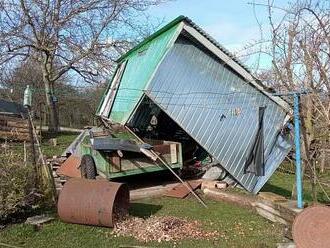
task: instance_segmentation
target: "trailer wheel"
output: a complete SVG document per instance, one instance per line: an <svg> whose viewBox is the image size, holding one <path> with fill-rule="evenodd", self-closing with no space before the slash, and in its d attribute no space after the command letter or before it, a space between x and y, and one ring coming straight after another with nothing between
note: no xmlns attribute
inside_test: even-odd
<svg viewBox="0 0 330 248"><path fill-rule="evenodd" d="M80 167L81 172L81 176L82 178L91 179L95 179L96 177L96 168L94 160L92 156L87 154L82 156Z"/></svg>

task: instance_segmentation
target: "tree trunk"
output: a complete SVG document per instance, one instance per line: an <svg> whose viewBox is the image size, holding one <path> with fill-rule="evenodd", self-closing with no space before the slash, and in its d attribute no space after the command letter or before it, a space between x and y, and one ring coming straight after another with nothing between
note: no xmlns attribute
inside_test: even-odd
<svg viewBox="0 0 330 248"><path fill-rule="evenodd" d="M321 142L321 146L322 148L320 150L321 155L320 156L320 174L326 173L325 172L325 165L326 157L326 153L325 146L326 148L326 143L323 139Z"/></svg>
<svg viewBox="0 0 330 248"><path fill-rule="evenodd" d="M59 131L59 125L58 116L57 107L55 102L53 102L48 106L49 112L49 124L48 131L52 133L57 134Z"/></svg>
<svg viewBox="0 0 330 248"><path fill-rule="evenodd" d="M317 202L317 191L316 182L317 176L316 172L315 163L312 153L311 145L314 140L315 135L314 131L313 114L313 105L310 96L306 96L305 99L304 105L305 109L305 115L303 119L302 117L302 131L303 141L304 147L303 145L304 151L303 155L309 170L311 187L312 193L312 197L314 202Z"/></svg>
<svg viewBox="0 0 330 248"><path fill-rule="evenodd" d="M45 86L46 101L48 116L48 131L54 135L58 134L59 128L59 121L57 108L55 99L54 94L54 81L51 80L51 76L53 71L53 68L54 54L47 52L43 55L42 63L43 63L42 69L44 88Z"/></svg>
<svg viewBox="0 0 330 248"><path fill-rule="evenodd" d="M46 101L48 113L48 131L52 133L53 134L57 134L59 130L59 121L57 108L56 103L54 100L53 89L52 84L46 79L48 78L44 76L43 80L44 82L46 97Z"/></svg>

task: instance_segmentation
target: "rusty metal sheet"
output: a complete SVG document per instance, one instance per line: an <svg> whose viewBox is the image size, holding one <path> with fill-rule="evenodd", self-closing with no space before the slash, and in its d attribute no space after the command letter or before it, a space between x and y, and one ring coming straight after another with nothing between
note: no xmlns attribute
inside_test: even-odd
<svg viewBox="0 0 330 248"><path fill-rule="evenodd" d="M330 207L324 206L312 206L302 211L295 219L293 225L293 238L297 247L302 248L330 248Z"/></svg>
<svg viewBox="0 0 330 248"><path fill-rule="evenodd" d="M65 176L77 178L81 178L81 173L79 168L78 167L80 166L81 160L79 157L72 155L65 161L64 162L60 167L60 168L56 170L56 173L61 176Z"/></svg>
<svg viewBox="0 0 330 248"><path fill-rule="evenodd" d="M179 184L168 191L165 195L165 196L177 198L183 198L187 196L190 192L183 184ZM195 190L201 186L201 181L199 180L190 180L192 181L187 181L187 182L193 190Z"/></svg>
<svg viewBox="0 0 330 248"><path fill-rule="evenodd" d="M117 220L128 214L129 202L129 190L126 184L111 182L104 180L93 180L73 178L64 184L64 186L59 196L58 205L58 214L61 220L65 222L99 226L112 227Z"/></svg>

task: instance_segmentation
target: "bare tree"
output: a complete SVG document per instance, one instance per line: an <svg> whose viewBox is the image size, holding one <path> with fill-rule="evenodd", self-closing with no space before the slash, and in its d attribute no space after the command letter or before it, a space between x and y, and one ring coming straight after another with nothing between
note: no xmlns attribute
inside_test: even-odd
<svg viewBox="0 0 330 248"><path fill-rule="evenodd" d="M83 86L75 85L72 82L73 77L63 76L56 82L55 94L60 100L57 105L60 125L71 127L78 127L80 128L87 125L93 125L94 115L100 98L106 87L106 83L102 83ZM29 59L19 64L13 69L5 73L1 74L0 81L0 97L9 100L17 102L22 102L22 97L27 84L33 88L33 102L31 110L32 110L37 120L39 125L47 125L47 119L45 107L46 99L43 88L43 78L41 69L36 61Z"/></svg>
<svg viewBox="0 0 330 248"><path fill-rule="evenodd" d="M133 38L140 37L147 26L143 13L149 6L159 4L162 0L81 0L77 1L63 0L50 0L46 1L36 0L0 0L0 64L11 68L23 60L32 59L38 61L38 65L42 73L42 77L49 114L49 130L57 133L59 124L54 91L57 81L66 74L76 75L88 82L100 81L103 76L110 73L115 59L129 47Z"/></svg>
<svg viewBox="0 0 330 248"><path fill-rule="evenodd" d="M310 172L311 181L313 192L313 199L317 201L316 190L316 185L318 181L316 164L327 148L329 148L330 136L330 36L330 2L319 0L315 1L307 0L297 0L287 6L276 6L273 0L259 3L253 3L254 8L257 6L265 8L268 12L269 27L271 32L270 36L258 42L257 45L264 44L261 52L270 56L273 66L272 70L262 73L263 78L273 87L277 90L282 92L297 91L304 91L307 93L301 96L301 117L302 121L303 157L306 167ZM276 10L277 13L276 18L274 13Z"/></svg>

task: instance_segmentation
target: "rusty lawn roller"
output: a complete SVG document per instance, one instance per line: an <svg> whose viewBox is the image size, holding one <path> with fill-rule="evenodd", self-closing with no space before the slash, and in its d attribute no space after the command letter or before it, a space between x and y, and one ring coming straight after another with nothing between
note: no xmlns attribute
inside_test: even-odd
<svg viewBox="0 0 330 248"><path fill-rule="evenodd" d="M129 202L129 190L126 184L111 182L104 180L93 180L73 178L66 182L59 196L58 205L58 214L61 220L65 222L90 225L112 227L117 219L128 214Z"/></svg>
<svg viewBox="0 0 330 248"><path fill-rule="evenodd" d="M297 247L302 248L330 248L330 207L324 206L315 205L307 208L302 211L295 219L292 228L293 238Z"/></svg>

